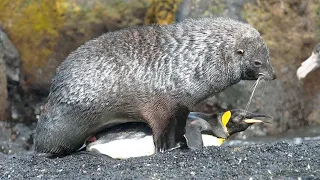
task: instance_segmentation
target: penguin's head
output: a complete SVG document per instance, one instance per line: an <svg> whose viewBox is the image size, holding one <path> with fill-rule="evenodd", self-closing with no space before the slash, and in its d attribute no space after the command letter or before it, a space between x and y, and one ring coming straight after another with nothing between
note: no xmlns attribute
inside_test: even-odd
<svg viewBox="0 0 320 180"><path fill-rule="evenodd" d="M256 123L264 123L265 121L256 118L262 117L263 118L268 118L272 119L272 117L263 114L253 113L245 110L239 109L235 109L219 114L209 114L197 112L190 112L188 119L189 121L191 120L192 122L187 122L187 125L192 123L197 125L201 130L205 134L210 134L215 136L219 138L223 138L225 139L232 135L232 134L246 130L247 128Z"/></svg>
<svg viewBox="0 0 320 180"><path fill-rule="evenodd" d="M245 110L239 109L235 109L233 110L227 111L222 114L216 119L221 122L222 126L221 128L221 125L216 127L215 129L226 129L224 130L228 132L228 137L232 135L233 134L244 131L249 127L254 124L257 123L264 123L266 122L259 119L255 119L261 117L268 118L272 119L272 117L263 114L253 113ZM226 139L227 138L218 138L218 142L220 146ZM221 123L217 123L218 125Z"/></svg>
<svg viewBox="0 0 320 180"><path fill-rule="evenodd" d="M235 110L226 111L226 112L222 114L220 119L222 123L226 128L229 135L246 130L247 128L256 123L265 123L265 121L258 119L255 118L268 118L272 119L272 117L263 114L253 113L245 110L239 109L233 109Z"/></svg>
<svg viewBox="0 0 320 180"><path fill-rule="evenodd" d="M270 118L272 117L262 114L254 113L239 109L235 109L219 114L209 114L197 112L190 112L187 123L185 136L186 136L188 147L192 149L198 149L204 146L219 146L229 137L233 134L246 130L247 128L256 123L262 123L266 122L255 118L263 117L266 118Z"/></svg>

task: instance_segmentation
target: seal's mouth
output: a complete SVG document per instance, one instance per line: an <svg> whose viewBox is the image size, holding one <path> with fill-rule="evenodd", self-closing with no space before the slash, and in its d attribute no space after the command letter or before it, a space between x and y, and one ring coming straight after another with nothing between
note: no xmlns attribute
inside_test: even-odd
<svg viewBox="0 0 320 180"><path fill-rule="evenodd" d="M268 81L270 81L276 79L276 75L272 67L271 70L266 70L262 69L258 71L258 70L247 69L244 73L242 77L243 80L253 80L262 79Z"/></svg>
<svg viewBox="0 0 320 180"><path fill-rule="evenodd" d="M263 79L261 80L266 80L267 81L276 79L276 74L273 72L269 74L264 73L260 73L258 74L258 78Z"/></svg>

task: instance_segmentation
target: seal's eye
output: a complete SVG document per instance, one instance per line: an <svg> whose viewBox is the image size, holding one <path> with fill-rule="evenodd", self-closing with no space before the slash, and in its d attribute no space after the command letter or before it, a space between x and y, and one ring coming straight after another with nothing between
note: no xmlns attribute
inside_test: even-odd
<svg viewBox="0 0 320 180"><path fill-rule="evenodd" d="M237 52L239 54L244 54L244 50L242 49L238 49Z"/></svg>
<svg viewBox="0 0 320 180"><path fill-rule="evenodd" d="M257 67L261 67L262 65L263 64L259 61L254 61L254 65Z"/></svg>

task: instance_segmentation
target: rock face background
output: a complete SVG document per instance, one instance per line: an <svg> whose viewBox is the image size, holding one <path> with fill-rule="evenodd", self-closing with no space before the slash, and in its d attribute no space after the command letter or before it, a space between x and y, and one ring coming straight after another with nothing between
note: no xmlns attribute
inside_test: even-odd
<svg viewBox="0 0 320 180"><path fill-rule="evenodd" d="M277 72L277 81L267 82L266 87L262 83L257 91L249 110L262 112L275 117L271 125L259 127L265 130L260 132L275 133L280 132L310 124L320 124L320 85L319 81L320 73L319 69L313 72L303 81L299 81L295 74L297 68L311 53L312 49L320 40L320 0L301 1L297 0L284 1L280 0L169 0L162 1L154 0L94 0L90 1L82 0L55 0L49 1L21 0L17 1L4 0L0 1L0 24L18 51L10 51L11 56L5 58L9 97L8 109L9 119L24 121L36 121L40 106L44 103L49 89L51 80L55 73L56 68L65 57L72 51L88 40L107 32L130 26L154 23L168 24L175 19L179 21L190 17L194 18L212 16L226 16L247 22L259 30L261 34L266 41L270 50L271 61ZM197 106L196 110L211 112L217 110L236 108L245 108L251 92L250 88L254 82L242 82L228 89L218 96L209 99ZM0 72L0 77L3 77L3 72Z"/></svg>
<svg viewBox="0 0 320 180"><path fill-rule="evenodd" d="M106 32L130 26L143 24L146 10L150 3L149 1L137 0L128 1L124 0L110 0L106 1L100 0L94 0L90 1L84 0L54 0L50 1L22 0L17 1L1 0L0 5L0 24L6 32L21 55L21 65L20 69L21 73L19 82L12 92L9 89L9 94L15 95L9 105L9 119L26 122L37 121L36 117L40 111L40 107L45 101L49 91L51 80L55 73L57 67L64 58L71 52L85 42ZM9 63L15 62L15 58L8 58Z"/></svg>
<svg viewBox="0 0 320 180"><path fill-rule="evenodd" d="M7 87L6 72L5 63L3 57L3 51L2 53L0 49L0 120L5 120L6 118L7 100Z"/></svg>

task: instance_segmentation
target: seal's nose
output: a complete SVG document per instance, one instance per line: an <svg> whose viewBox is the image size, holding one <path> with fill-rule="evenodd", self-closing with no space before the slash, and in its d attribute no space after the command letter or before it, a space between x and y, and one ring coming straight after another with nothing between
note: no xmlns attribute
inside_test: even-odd
<svg viewBox="0 0 320 180"><path fill-rule="evenodd" d="M269 80L275 80L276 78L276 74L274 69L271 65L270 68L268 71L267 75L269 76Z"/></svg>
<svg viewBox="0 0 320 180"><path fill-rule="evenodd" d="M272 76L272 80L275 80L277 76L276 75L275 71L273 70Z"/></svg>
<svg viewBox="0 0 320 180"><path fill-rule="evenodd" d="M266 80L275 80L276 78L276 74L274 70L273 71L273 67L272 69L268 70L263 73L259 73L259 76L260 74L262 78Z"/></svg>

